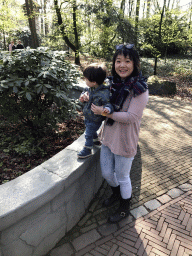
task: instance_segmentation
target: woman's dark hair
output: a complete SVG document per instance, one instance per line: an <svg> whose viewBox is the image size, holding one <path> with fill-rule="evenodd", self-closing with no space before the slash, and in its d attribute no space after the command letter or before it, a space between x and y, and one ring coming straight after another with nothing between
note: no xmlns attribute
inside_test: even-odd
<svg viewBox="0 0 192 256"><path fill-rule="evenodd" d="M129 49L124 46L122 49L116 50L116 51L113 57L112 71L112 75L114 76L118 76L115 70L115 62L118 55L124 55L124 57L128 57L127 56L133 61L134 65L134 69L131 75L132 77L137 76L139 75L140 69L140 60L139 55L137 51L134 47L130 49Z"/></svg>
<svg viewBox="0 0 192 256"><path fill-rule="evenodd" d="M96 64L92 64L86 68L83 72L84 77L88 79L91 82L95 82L99 85L101 85L104 81L106 77L107 73L106 71L106 67L104 65Z"/></svg>

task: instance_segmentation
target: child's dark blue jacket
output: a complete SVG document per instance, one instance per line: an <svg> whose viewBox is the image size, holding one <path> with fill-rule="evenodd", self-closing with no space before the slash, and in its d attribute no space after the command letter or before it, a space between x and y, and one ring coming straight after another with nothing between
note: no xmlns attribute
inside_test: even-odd
<svg viewBox="0 0 192 256"><path fill-rule="evenodd" d="M114 110L112 105L110 102L110 93L109 86L103 85L103 84L96 88L90 88L87 90L89 94L89 101L83 103L83 112L85 119L98 123L103 121L105 118L104 116L100 115L95 115L91 110L91 105L92 103L97 106L100 106L109 107L111 111L110 113L112 113Z"/></svg>

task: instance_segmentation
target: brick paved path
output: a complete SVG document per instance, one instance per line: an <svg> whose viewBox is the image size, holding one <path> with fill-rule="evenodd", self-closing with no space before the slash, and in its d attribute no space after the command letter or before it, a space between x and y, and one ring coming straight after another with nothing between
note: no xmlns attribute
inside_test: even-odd
<svg viewBox="0 0 192 256"><path fill-rule="evenodd" d="M84 255L88 256L95 255L99 256L106 255L112 256L125 255L133 256L136 255L141 256L148 255L153 256L157 255L164 256L170 255L172 256L176 255L180 256L185 255L192 255L192 191L189 192L153 211L144 217L141 217L123 228L102 240L96 241L94 249L88 248L75 255ZM84 254L87 249L89 252Z"/></svg>
<svg viewBox="0 0 192 256"><path fill-rule="evenodd" d="M108 212L114 211L117 205L107 209L102 207L102 202L110 193L109 188L105 182L91 204L85 216L80 221L56 246L47 256L78 256L82 255L89 256L93 255L97 256L102 255L116 256L135 255L172 255L183 256L192 255L192 233L191 229L192 225L192 108L191 103L153 96L150 96L149 102L144 112L141 128L138 148L138 152L134 160L131 172L131 176L133 189L133 197L130 216L117 224L108 224L107 221Z"/></svg>

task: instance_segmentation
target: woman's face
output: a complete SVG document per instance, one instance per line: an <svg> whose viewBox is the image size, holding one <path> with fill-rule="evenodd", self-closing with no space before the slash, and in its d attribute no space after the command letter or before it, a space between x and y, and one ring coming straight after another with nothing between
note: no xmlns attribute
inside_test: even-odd
<svg viewBox="0 0 192 256"><path fill-rule="evenodd" d="M125 79L131 75L134 69L134 62L131 60L130 60L129 56L126 56L126 57L122 54L120 55L118 55L115 61L115 70L118 75L124 80Z"/></svg>

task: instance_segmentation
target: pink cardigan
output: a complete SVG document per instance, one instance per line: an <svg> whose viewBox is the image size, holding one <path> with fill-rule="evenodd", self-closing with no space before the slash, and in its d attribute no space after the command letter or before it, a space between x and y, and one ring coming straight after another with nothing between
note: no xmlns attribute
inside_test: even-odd
<svg viewBox="0 0 192 256"><path fill-rule="evenodd" d="M137 152L137 146L139 138L140 124L144 109L147 104L149 95L148 90L137 97L133 97L133 92L129 94L129 95L125 101L122 108L120 112L113 112L112 117L115 121L112 126L107 126L105 122L103 131L100 136L101 136L101 140L104 145L110 148L113 153L119 155L129 158L135 156Z"/></svg>

